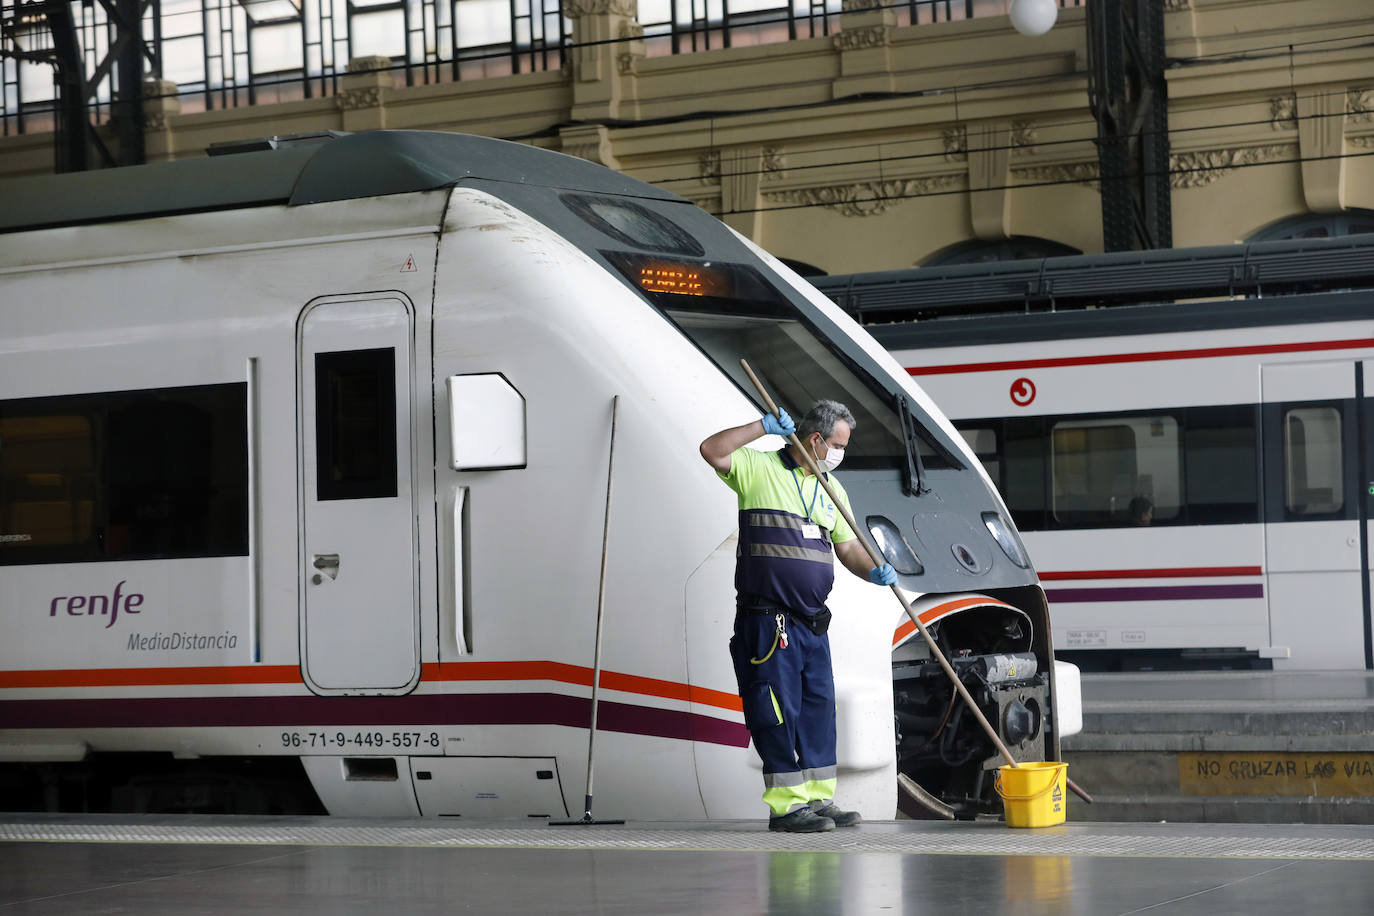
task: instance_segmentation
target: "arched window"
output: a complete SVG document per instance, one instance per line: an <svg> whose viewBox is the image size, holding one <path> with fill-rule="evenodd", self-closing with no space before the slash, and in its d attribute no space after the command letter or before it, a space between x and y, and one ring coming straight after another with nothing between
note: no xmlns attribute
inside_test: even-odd
<svg viewBox="0 0 1374 916"><path fill-rule="evenodd" d="M1374 209L1352 209L1341 213L1331 214L1305 214L1284 218L1265 227L1245 240L1251 242L1296 239L1328 238L1359 234L1374 233Z"/></svg>
<svg viewBox="0 0 1374 916"><path fill-rule="evenodd" d="M970 240L954 244L936 253L920 265L924 267L1042 258L1083 254L1081 250L1043 238L1023 236L1014 236L1009 239L994 241Z"/></svg>

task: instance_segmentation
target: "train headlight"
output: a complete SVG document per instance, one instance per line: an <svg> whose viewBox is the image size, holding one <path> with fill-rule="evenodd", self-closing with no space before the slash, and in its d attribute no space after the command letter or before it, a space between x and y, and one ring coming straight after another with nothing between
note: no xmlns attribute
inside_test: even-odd
<svg viewBox="0 0 1374 916"><path fill-rule="evenodd" d="M984 512L982 516L983 522L994 539L1013 563L1022 568L1030 568L1030 561L1018 538L1014 535L1009 526L998 512Z"/></svg>
<svg viewBox="0 0 1374 916"><path fill-rule="evenodd" d="M886 517L875 515L866 517L865 521L874 540L886 560L900 575L921 575L924 571L924 567L895 524Z"/></svg>

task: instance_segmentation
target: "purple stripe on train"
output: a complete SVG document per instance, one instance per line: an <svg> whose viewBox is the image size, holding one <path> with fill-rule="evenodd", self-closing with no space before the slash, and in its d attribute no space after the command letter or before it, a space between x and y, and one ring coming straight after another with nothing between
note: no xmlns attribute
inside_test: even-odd
<svg viewBox="0 0 1374 916"><path fill-rule="evenodd" d="M1227 584L1222 585L1151 586L1045 589L1047 600L1052 603L1187 600L1263 598L1263 584Z"/></svg>
<svg viewBox="0 0 1374 916"><path fill-rule="evenodd" d="M590 699L556 694L536 693L528 694L430 694L399 697L284 697L280 696L22 700L0 702L0 728L85 728L382 726L501 725L559 725L587 729L590 719ZM745 725L695 713L604 701L599 702L598 730L746 747L751 739Z"/></svg>

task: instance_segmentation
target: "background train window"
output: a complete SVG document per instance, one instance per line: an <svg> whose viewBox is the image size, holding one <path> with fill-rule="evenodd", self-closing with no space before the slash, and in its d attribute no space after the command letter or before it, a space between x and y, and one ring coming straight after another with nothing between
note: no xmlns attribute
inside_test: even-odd
<svg viewBox="0 0 1374 916"><path fill-rule="evenodd" d="M1001 487L1001 452L998 441L999 433L998 429L987 427L961 427L959 431L984 468L994 484Z"/></svg>
<svg viewBox="0 0 1374 916"><path fill-rule="evenodd" d="M391 347L378 349L316 353L315 361L317 500L330 500L396 497L398 491L397 474L395 351Z"/></svg>
<svg viewBox="0 0 1374 916"><path fill-rule="evenodd" d="M1259 478L1257 462L1257 412L1254 406L1192 407L1185 412L1185 486L1187 521L1193 524L1215 524L1257 522L1259 518Z"/></svg>
<svg viewBox="0 0 1374 916"><path fill-rule="evenodd" d="M247 492L246 384L216 385L0 401L0 566L124 559L247 555Z"/></svg>
<svg viewBox="0 0 1374 916"><path fill-rule="evenodd" d="M94 543L94 504L97 459L92 419L86 415L56 414L29 416L3 416L0 423L0 548L16 555L37 550Z"/></svg>
<svg viewBox="0 0 1374 916"><path fill-rule="evenodd" d="M1010 419L1005 422L1003 439L1004 455L1004 479L1000 485L1002 494L1018 528L1028 531L1041 530L1047 527L1047 453L1045 421L1039 418Z"/></svg>
<svg viewBox="0 0 1374 916"><path fill-rule="evenodd" d="M1071 526L1149 524L1178 518L1182 485L1181 443L1178 422L1170 415L1146 415L1057 422L1051 429L1052 507L1055 521ZM1141 500L1147 500L1151 510L1148 518L1138 510L1147 504Z"/></svg>
<svg viewBox="0 0 1374 916"><path fill-rule="evenodd" d="M1289 517L1327 515L1341 511L1344 506L1341 415L1334 406L1288 408L1284 411L1283 422L1285 472L1285 508Z"/></svg>
<svg viewBox="0 0 1374 916"><path fill-rule="evenodd" d="M1004 419L955 421L955 425L977 456L1005 501L1017 528L1023 531L1034 531L1046 528L1046 466L1045 421L1041 418Z"/></svg>
<svg viewBox="0 0 1374 916"><path fill-rule="evenodd" d="M1132 512L1132 500L1147 499L1152 523L1229 524L1259 521L1260 510L1257 434L1259 409L1253 404L1179 409L1163 415L1085 419L1078 417L1031 417L960 420L955 424L988 471L1021 531L1082 527L1114 527L1140 523ZM1049 495L1051 445L1055 451L1053 512Z"/></svg>

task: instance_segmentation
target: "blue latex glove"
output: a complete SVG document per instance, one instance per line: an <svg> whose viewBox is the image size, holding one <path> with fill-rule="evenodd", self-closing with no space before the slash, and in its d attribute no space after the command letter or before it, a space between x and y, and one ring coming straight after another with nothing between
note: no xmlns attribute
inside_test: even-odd
<svg viewBox="0 0 1374 916"><path fill-rule="evenodd" d="M885 563L881 565L873 568L868 572L868 579L875 585L890 586L897 584L898 578L895 569L889 564Z"/></svg>
<svg viewBox="0 0 1374 916"><path fill-rule="evenodd" d="M786 411L780 408L777 416L771 413L766 414L761 418L765 433L784 436L785 437L795 433L796 429L795 424Z"/></svg>

